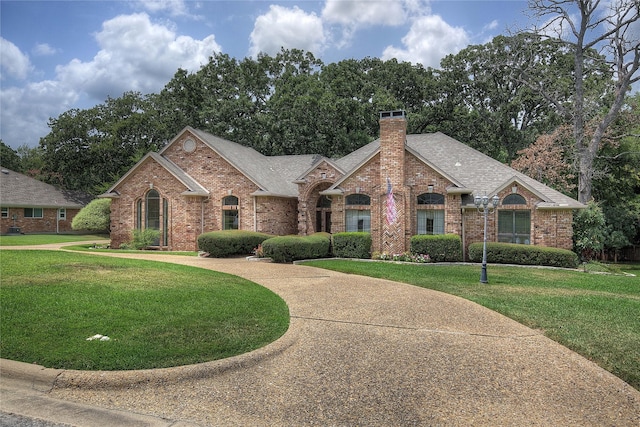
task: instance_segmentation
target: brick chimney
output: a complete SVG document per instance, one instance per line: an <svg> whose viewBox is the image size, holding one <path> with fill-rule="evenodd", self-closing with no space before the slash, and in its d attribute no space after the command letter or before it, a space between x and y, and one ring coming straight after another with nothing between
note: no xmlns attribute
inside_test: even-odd
<svg viewBox="0 0 640 427"><path fill-rule="evenodd" d="M409 231L407 214L409 210L407 206L408 189L405 185L405 155L406 133L406 119L404 110L380 112L380 171L381 205L381 224L379 234L375 232L372 235L374 249L391 254L400 254L408 250ZM390 197L394 198L391 202L394 207L389 207ZM389 193L389 183L393 194Z"/></svg>
<svg viewBox="0 0 640 427"><path fill-rule="evenodd" d="M402 187L404 184L404 176L406 132L406 119L404 110L398 110L394 111L386 111L380 113L380 145L381 155L380 159L381 165L381 179L386 182L387 178L389 178L393 187Z"/></svg>

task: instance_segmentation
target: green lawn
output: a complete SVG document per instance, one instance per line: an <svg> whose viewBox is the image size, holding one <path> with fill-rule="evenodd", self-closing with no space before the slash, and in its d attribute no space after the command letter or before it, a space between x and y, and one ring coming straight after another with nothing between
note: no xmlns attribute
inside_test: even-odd
<svg viewBox="0 0 640 427"><path fill-rule="evenodd" d="M480 268L475 266L420 265L334 260L306 262L307 265L350 273L403 282L460 296L501 313L525 325L543 331L545 335L572 349L598 364L640 390L640 278L617 275L588 274L574 271L550 269L488 266L489 285L479 284ZM638 271L628 266L625 271Z"/></svg>
<svg viewBox="0 0 640 427"><path fill-rule="evenodd" d="M74 242L87 241L101 241L109 238L109 235L87 235L65 234L27 234L23 235L0 236L0 246L27 246L48 244Z"/></svg>
<svg viewBox="0 0 640 427"><path fill-rule="evenodd" d="M254 283L238 277L197 268L154 262L100 257L79 253L38 250L31 251L0 251L0 325L1 331L0 354L5 358L56 368L91 370L118 370L168 367L210 361L243 353L263 346L277 339L287 330L289 322L288 308L283 300L272 292ZM109 341L86 341L96 334L109 336Z"/></svg>

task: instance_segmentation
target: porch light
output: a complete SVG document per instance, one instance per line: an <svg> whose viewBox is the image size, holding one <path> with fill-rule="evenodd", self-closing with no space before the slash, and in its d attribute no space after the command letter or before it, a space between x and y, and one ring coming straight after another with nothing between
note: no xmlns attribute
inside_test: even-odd
<svg viewBox="0 0 640 427"><path fill-rule="evenodd" d="M485 284L488 283L487 276L487 234L488 214L493 212L497 207L499 203L499 198L496 194L490 199L487 195L482 196L476 195L474 198L474 203L479 212L482 212L484 216L484 227L483 250L483 254L481 274L480 282Z"/></svg>

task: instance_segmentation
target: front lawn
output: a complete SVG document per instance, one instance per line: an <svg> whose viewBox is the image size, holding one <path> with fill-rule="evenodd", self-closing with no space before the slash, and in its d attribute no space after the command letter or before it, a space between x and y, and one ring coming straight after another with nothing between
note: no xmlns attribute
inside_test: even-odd
<svg viewBox="0 0 640 427"><path fill-rule="evenodd" d="M197 363L224 358L257 349L277 339L287 330L289 322L288 308L283 300L268 289L236 276L191 267L154 262L92 256L87 254L53 251L0 251L0 300L2 304L0 315L1 340L0 354L5 358L56 368L88 370L117 370L159 368ZM86 340L98 334L108 336L109 340Z"/></svg>
<svg viewBox="0 0 640 427"><path fill-rule="evenodd" d="M588 358L640 390L640 278L616 275L589 274L567 270L509 267L489 265L489 284L479 284L480 266L467 266L419 265L338 260L305 262L306 265L407 283L456 295L478 303L507 316L531 328L542 330L544 334Z"/></svg>
<svg viewBox="0 0 640 427"><path fill-rule="evenodd" d="M109 238L109 235L90 235L68 234L27 234L23 235L0 235L0 246L28 246L49 244L73 242L88 241L101 241Z"/></svg>

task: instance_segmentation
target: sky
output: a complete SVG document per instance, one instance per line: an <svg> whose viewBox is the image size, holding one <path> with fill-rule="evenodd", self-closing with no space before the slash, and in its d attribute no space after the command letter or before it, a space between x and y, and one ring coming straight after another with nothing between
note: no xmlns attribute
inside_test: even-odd
<svg viewBox="0 0 640 427"><path fill-rule="evenodd" d="M308 50L327 64L345 59L373 57L418 63L439 69L440 60L449 54L455 54L469 45L486 43L496 36L527 27L527 2L523 0L325 0L321 1L221 0L52 1L0 0L0 139L14 149L24 145L34 148L49 131L48 121L73 108L86 109L102 103L109 97L117 98L127 91L158 94L179 68L195 73L216 51L236 58L255 57L259 53L276 54L282 47Z"/></svg>

